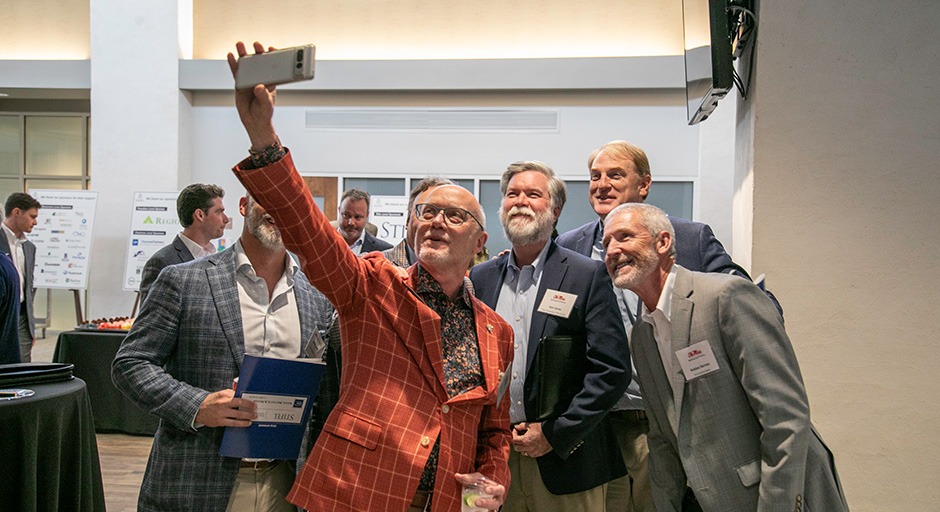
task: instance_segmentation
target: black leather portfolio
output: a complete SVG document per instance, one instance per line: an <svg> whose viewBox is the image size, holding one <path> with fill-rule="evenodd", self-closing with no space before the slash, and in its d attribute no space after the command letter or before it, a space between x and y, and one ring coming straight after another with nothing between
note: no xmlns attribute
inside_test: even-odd
<svg viewBox="0 0 940 512"><path fill-rule="evenodd" d="M533 362L532 369L538 373L531 379L527 377L526 384L534 381L537 411L527 411L528 421L539 422L558 417L566 411L575 395L583 388L584 377L587 370L587 361L585 355L586 335L557 335L544 337L539 343Z"/></svg>

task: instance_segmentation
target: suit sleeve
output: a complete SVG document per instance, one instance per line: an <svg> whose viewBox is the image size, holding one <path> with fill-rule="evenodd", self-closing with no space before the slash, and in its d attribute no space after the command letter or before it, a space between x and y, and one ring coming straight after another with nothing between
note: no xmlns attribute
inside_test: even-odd
<svg viewBox="0 0 940 512"><path fill-rule="evenodd" d="M297 255L304 273L312 284L325 295L340 313L363 304L369 293L367 276L369 272L362 267L374 264L368 259L361 259L351 252L339 232L330 226L329 222L316 205L306 185L294 166L290 152L282 159L266 167L251 170L249 161L245 160L233 169L237 177L252 195L276 221L286 248Z"/></svg>
<svg viewBox="0 0 940 512"><path fill-rule="evenodd" d="M485 476L494 480L508 489L510 484L510 474L507 462L509 455L511 435L509 429L509 399L504 399L484 406L479 427L477 449L475 462L476 470ZM512 357L511 350L513 335L512 329L495 314L498 327L497 338L501 351L499 364L501 368L507 368Z"/></svg>
<svg viewBox="0 0 940 512"><path fill-rule="evenodd" d="M542 426L543 433L558 456L565 460L578 447L588 433L595 428L622 396L631 381L630 358L627 340L610 279L604 266L598 262L590 261L594 272L590 277L590 287L585 303L585 327L587 343L585 354L588 361L588 368L584 381L584 387L573 399L567 411L558 418L545 421ZM587 277L587 273L583 273L579 278Z"/></svg>
<svg viewBox="0 0 940 512"><path fill-rule="evenodd" d="M160 272L166 265L162 259L151 257L145 264L141 274L141 280L139 288L140 304L142 305L150 289Z"/></svg>
<svg viewBox="0 0 940 512"><path fill-rule="evenodd" d="M687 484L687 478L679 455L667 440L663 430L672 428L667 424L662 424L650 414L649 419L649 431L647 435L647 441L649 450L648 461L648 471L651 484L651 492L656 512L680 512L682 500Z"/></svg>
<svg viewBox="0 0 940 512"><path fill-rule="evenodd" d="M178 380L168 373L164 367L177 351L180 323L181 299L184 293L178 268L170 266L162 272L150 291L153 300L145 302L139 316L117 353L111 367L112 380L116 387L142 408L182 430L192 431L192 423L202 401L208 396L209 392Z"/></svg>
<svg viewBox="0 0 940 512"><path fill-rule="evenodd" d="M810 436L809 407L802 379L794 351L784 329L782 319L766 296L753 284L730 279L719 294L719 320L721 334L729 360L745 392L751 408L761 425L761 473L758 511L779 510L783 504L791 504L794 496L803 492L805 463Z"/></svg>

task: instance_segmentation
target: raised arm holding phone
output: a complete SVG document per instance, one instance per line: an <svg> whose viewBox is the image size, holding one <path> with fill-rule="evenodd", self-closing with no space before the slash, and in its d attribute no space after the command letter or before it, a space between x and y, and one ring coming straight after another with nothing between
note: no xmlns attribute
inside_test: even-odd
<svg viewBox="0 0 940 512"><path fill-rule="evenodd" d="M500 508L510 478L507 463L510 442L508 401L497 402L497 386L512 357L512 330L501 318L466 291L464 270L486 241L485 220L479 204L469 191L457 186L438 186L427 197L417 221L415 247L418 263L406 270L397 268L376 252L357 258L314 203L287 150L281 146L272 123L276 91L272 85L236 91L236 105L251 142L251 156L237 165L233 172L280 226L286 248L297 255L312 283L329 298L340 314L344 346L339 400L287 499L308 510L412 510L451 511L460 509L461 485L483 481L483 491L493 496L472 498L477 507L493 510ZM239 68L235 54L227 56L234 76ZM236 44L238 57L248 55L243 43ZM254 43L255 54L265 54L264 46Z"/></svg>

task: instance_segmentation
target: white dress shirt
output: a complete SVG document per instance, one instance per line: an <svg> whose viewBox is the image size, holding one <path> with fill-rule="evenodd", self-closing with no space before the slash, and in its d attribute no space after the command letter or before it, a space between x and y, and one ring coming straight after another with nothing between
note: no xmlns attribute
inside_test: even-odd
<svg viewBox="0 0 940 512"><path fill-rule="evenodd" d="M293 287L294 283L294 273L298 270L292 258L285 255L286 268L270 295L265 280L257 276L239 240L234 247L237 267L236 277L244 335L246 354L269 357L292 358L300 358L302 345L299 314Z"/></svg>
<svg viewBox="0 0 940 512"><path fill-rule="evenodd" d="M195 259L213 254L217 252L215 246L210 242L203 246L200 245L186 236L182 232L178 235Z"/></svg>
<svg viewBox="0 0 940 512"><path fill-rule="evenodd" d="M671 313L672 297L676 276L676 266L673 265L665 282L655 310L650 312L644 303L642 307L642 320L651 324L663 366L673 392L673 396L678 396L679 390L674 380L668 377L677 371L679 364L671 345ZM678 436L678 428L677 421L680 411L675 410L673 415L669 419L673 430ZM678 399L674 403L678 408Z"/></svg>

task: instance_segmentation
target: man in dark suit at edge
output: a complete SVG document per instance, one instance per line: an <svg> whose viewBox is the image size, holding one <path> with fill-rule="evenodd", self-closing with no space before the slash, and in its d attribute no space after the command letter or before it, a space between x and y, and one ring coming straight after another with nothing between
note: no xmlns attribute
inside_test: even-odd
<svg viewBox="0 0 940 512"><path fill-rule="evenodd" d="M190 184L180 192L177 198L177 214L183 229L174 239L171 244L162 248L152 255L143 268L139 290L141 302L145 299L150 288L162 269L167 266L186 262L201 257L213 254L217 251L211 241L222 236L229 219L225 214L222 199L224 195L224 190L214 184Z"/></svg>
<svg viewBox="0 0 940 512"><path fill-rule="evenodd" d="M559 245L602 262L606 254L602 242L605 218L611 210L623 203L641 203L646 200L651 182L650 163L643 149L625 141L612 141L594 150L589 157L588 164L590 174L589 201L599 218L580 227L560 235L556 241ZM649 452L646 437L649 427L634 368L632 383L610 414L628 470L628 476L613 482L608 487L607 509L611 511L636 512L654 512L649 480L647 458ZM676 235L677 263L690 270L732 274L751 279L746 271L732 261L708 225L670 216ZM617 289L615 294L625 329L629 333L635 322L639 305L636 295L631 291ZM767 294L782 313L776 300L768 290ZM698 510L694 505L689 510Z"/></svg>
<svg viewBox="0 0 940 512"><path fill-rule="evenodd" d="M3 236L0 236L0 250L9 256L15 265L19 277L18 281L20 305L18 324L18 333L21 362L31 362L31 349L35 342L35 320L33 306L35 291L33 287L36 247L26 236L37 223L38 212L41 207L40 202L27 193L15 192L8 197L4 206L4 219L2 225Z"/></svg>
<svg viewBox="0 0 940 512"><path fill-rule="evenodd" d="M550 237L566 198L565 185L546 164L534 161L512 163L502 176L500 186L503 197L499 218L513 249L497 258L471 267L470 276L478 297L514 327L514 357L508 381L513 439L509 462L512 477L503 511L578 512L604 510L606 483L627 473L606 414L626 390L630 377L630 357L621 317L609 309L615 300L612 285L600 263L558 246ZM542 338L553 335L584 336L584 361L571 361L572 366L584 367L583 385L561 416L538 422L529 422L536 415L538 398L534 384L540 376L532 363ZM569 308L554 309L556 303L568 303Z"/></svg>

